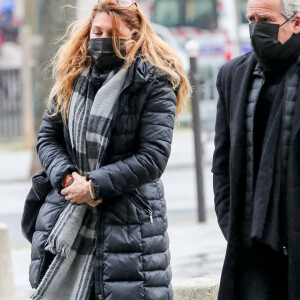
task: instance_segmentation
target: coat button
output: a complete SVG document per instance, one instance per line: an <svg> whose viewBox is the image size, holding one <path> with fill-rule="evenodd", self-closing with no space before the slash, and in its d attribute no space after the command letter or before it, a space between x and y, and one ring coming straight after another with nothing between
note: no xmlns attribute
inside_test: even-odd
<svg viewBox="0 0 300 300"><path fill-rule="evenodd" d="M287 248L287 247L283 245L283 252L286 257L288 255Z"/></svg>

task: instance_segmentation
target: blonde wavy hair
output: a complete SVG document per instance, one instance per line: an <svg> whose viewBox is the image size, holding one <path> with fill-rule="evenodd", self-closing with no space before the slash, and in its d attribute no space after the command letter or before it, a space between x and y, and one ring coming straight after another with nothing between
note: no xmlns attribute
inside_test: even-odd
<svg viewBox="0 0 300 300"><path fill-rule="evenodd" d="M104 12L110 15L112 20L113 30L112 34L114 49L117 55L125 60L125 67L128 68L134 61L137 53L142 55L144 61L149 61L156 67L169 75L172 83L172 89L178 90L177 98L176 117L180 112L184 112L186 107L186 100L190 97L191 91L191 87L183 67L182 63L175 52L153 30L148 19L136 3L129 7L123 7L113 0L107 0L95 5L89 18L79 21L72 22L68 27L66 33L60 40L67 38L65 43L62 44L54 57L50 60L50 65L55 83L49 95L48 101L50 112L53 96L57 99L55 110L51 116L57 115L60 111L66 124L67 112L74 84L77 77L85 68L89 68L93 64L92 59L87 50L90 38L90 32L94 18L98 12ZM125 57L119 51L120 21L131 31L131 39L127 41L129 47Z"/></svg>

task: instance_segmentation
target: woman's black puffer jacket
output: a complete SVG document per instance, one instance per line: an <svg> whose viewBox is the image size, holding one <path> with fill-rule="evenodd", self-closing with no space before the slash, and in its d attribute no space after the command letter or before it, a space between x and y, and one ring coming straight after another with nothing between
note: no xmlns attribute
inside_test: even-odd
<svg viewBox="0 0 300 300"><path fill-rule="evenodd" d="M98 213L97 230L97 243L95 277L96 299L113 300L173 300L173 291L171 279L169 240L167 230L168 225L163 184L160 178L165 169L170 154L175 118L177 99L166 74L158 70L148 62L144 62L138 56L130 68L119 96L113 122L112 135L107 149L103 167L89 172L87 178L92 178L97 198L104 201L96 207ZM31 232L25 215L22 226L23 231L32 242L32 261L30 267L30 282L33 287L37 286L51 260L50 254L44 251L44 246L50 231L67 202L61 194L61 181L67 173L78 170L74 163L74 156L68 131L64 125L60 115L50 118L48 109L45 110L36 146L41 163L45 170L44 177L33 182L37 191L40 183L46 175L52 187L39 211L35 225ZM34 193L29 193L28 198L35 197Z"/></svg>

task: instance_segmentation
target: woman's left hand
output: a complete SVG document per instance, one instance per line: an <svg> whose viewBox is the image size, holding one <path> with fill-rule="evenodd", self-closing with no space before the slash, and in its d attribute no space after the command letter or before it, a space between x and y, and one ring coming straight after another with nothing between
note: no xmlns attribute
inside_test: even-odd
<svg viewBox="0 0 300 300"><path fill-rule="evenodd" d="M65 195L65 199L71 202L72 203L81 204L90 202L91 198L91 196L89 190L89 182L87 181L85 176L82 176L76 172L72 172L72 175L74 179L73 183L69 186L61 190L61 195Z"/></svg>

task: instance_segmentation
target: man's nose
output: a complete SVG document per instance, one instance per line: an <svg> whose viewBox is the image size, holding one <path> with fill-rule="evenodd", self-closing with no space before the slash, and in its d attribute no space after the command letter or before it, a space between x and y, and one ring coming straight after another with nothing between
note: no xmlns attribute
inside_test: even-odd
<svg viewBox="0 0 300 300"><path fill-rule="evenodd" d="M260 18L258 13L257 12L254 14L255 20L255 22L259 22Z"/></svg>

